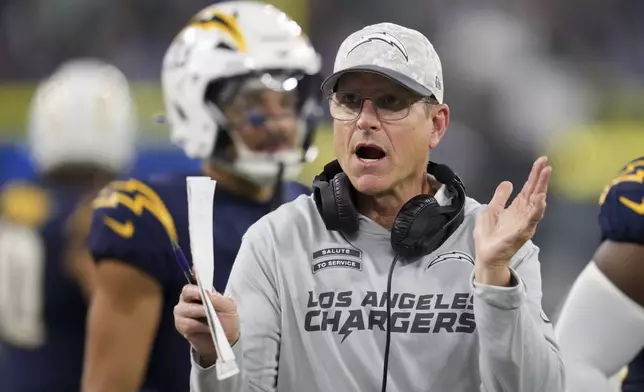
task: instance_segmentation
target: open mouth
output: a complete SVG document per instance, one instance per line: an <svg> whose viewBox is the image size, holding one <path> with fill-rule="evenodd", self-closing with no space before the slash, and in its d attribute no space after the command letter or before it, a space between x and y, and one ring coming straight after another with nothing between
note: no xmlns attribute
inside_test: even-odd
<svg viewBox="0 0 644 392"><path fill-rule="evenodd" d="M359 145L355 153L358 158L363 161L368 162L373 162L377 161L386 157L386 153L383 149L375 145Z"/></svg>

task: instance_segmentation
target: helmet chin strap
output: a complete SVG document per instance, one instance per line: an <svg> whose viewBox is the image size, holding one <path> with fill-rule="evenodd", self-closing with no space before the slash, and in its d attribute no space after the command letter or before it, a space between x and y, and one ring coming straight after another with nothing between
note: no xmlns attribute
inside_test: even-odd
<svg viewBox="0 0 644 392"><path fill-rule="evenodd" d="M273 194L270 201L270 206L271 212L275 210L282 204L283 200L283 183L284 163L280 162L279 164L279 168L275 183L274 188Z"/></svg>
<svg viewBox="0 0 644 392"><path fill-rule="evenodd" d="M231 170L232 168L230 164L222 161L214 160L219 168L224 170L249 182L259 187L272 187L272 193L268 201L271 211L277 209L283 202L283 191L285 179L286 166L282 161L278 165L278 169L275 175L271 177L270 181L261 182L256 180L258 178L251 178L237 171Z"/></svg>
<svg viewBox="0 0 644 392"><path fill-rule="evenodd" d="M235 160L229 163L231 170L240 175L261 186L273 185L275 182L275 176L281 172L280 179L292 180L298 176L301 165L301 154L297 148L293 148L288 150L274 153L264 153L251 151L237 135L233 134L231 137L237 155Z"/></svg>

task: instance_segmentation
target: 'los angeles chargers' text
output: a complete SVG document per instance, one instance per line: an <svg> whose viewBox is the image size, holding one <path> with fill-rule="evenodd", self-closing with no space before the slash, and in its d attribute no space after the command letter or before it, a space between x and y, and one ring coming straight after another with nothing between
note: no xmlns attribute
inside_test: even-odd
<svg viewBox="0 0 644 392"><path fill-rule="evenodd" d="M471 293L433 294L394 293L391 297L391 332L416 334L459 333L471 334L476 330ZM342 336L342 343L352 332L377 329L386 331L386 293L371 291L360 293L349 291L335 292L333 291L318 293L309 290L304 329L309 332L324 331L333 331Z"/></svg>

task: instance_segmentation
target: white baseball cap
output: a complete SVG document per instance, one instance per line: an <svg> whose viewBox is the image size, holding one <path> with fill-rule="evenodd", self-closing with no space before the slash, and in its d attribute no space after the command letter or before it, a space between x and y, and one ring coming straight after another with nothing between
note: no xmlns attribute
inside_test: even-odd
<svg viewBox="0 0 644 392"><path fill-rule="evenodd" d="M350 72L369 72L379 74L392 80L423 96L429 97L433 95L439 103L443 103L443 79L441 62L433 46L423 34L415 30L391 23L381 23L368 26L352 34L344 40L339 49L334 63L334 73L322 83L322 90L327 93L333 90L341 76Z"/></svg>

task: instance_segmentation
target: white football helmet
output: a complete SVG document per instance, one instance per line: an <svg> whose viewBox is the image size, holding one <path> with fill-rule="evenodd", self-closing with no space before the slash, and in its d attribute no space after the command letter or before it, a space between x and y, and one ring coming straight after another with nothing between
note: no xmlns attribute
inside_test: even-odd
<svg viewBox="0 0 644 392"><path fill-rule="evenodd" d="M171 127L171 138L190 158L211 159L239 175L259 185L273 184L281 174L283 180L293 180L298 176L302 163L313 156L310 146L321 110L321 93L319 89L321 57L314 49L298 24L274 6L255 1L231 1L216 4L201 10L174 40L165 55L162 70L162 82L167 120ZM276 82L270 76L276 73L286 74L286 78L279 81L287 90L297 88L299 100L299 144L290 151L271 153L259 153L251 150L238 138L219 107L208 96L213 89L222 88L226 81L246 77L267 77L270 82ZM225 158L220 153L226 143L234 145L235 160Z"/></svg>
<svg viewBox="0 0 644 392"><path fill-rule="evenodd" d="M135 107L126 78L115 66L93 59L76 59L64 63L46 80L39 85L32 100L29 121L29 144L32 156L39 171L46 171L63 164L93 164L111 171L120 172L127 168L134 156L136 139L137 117Z"/></svg>

